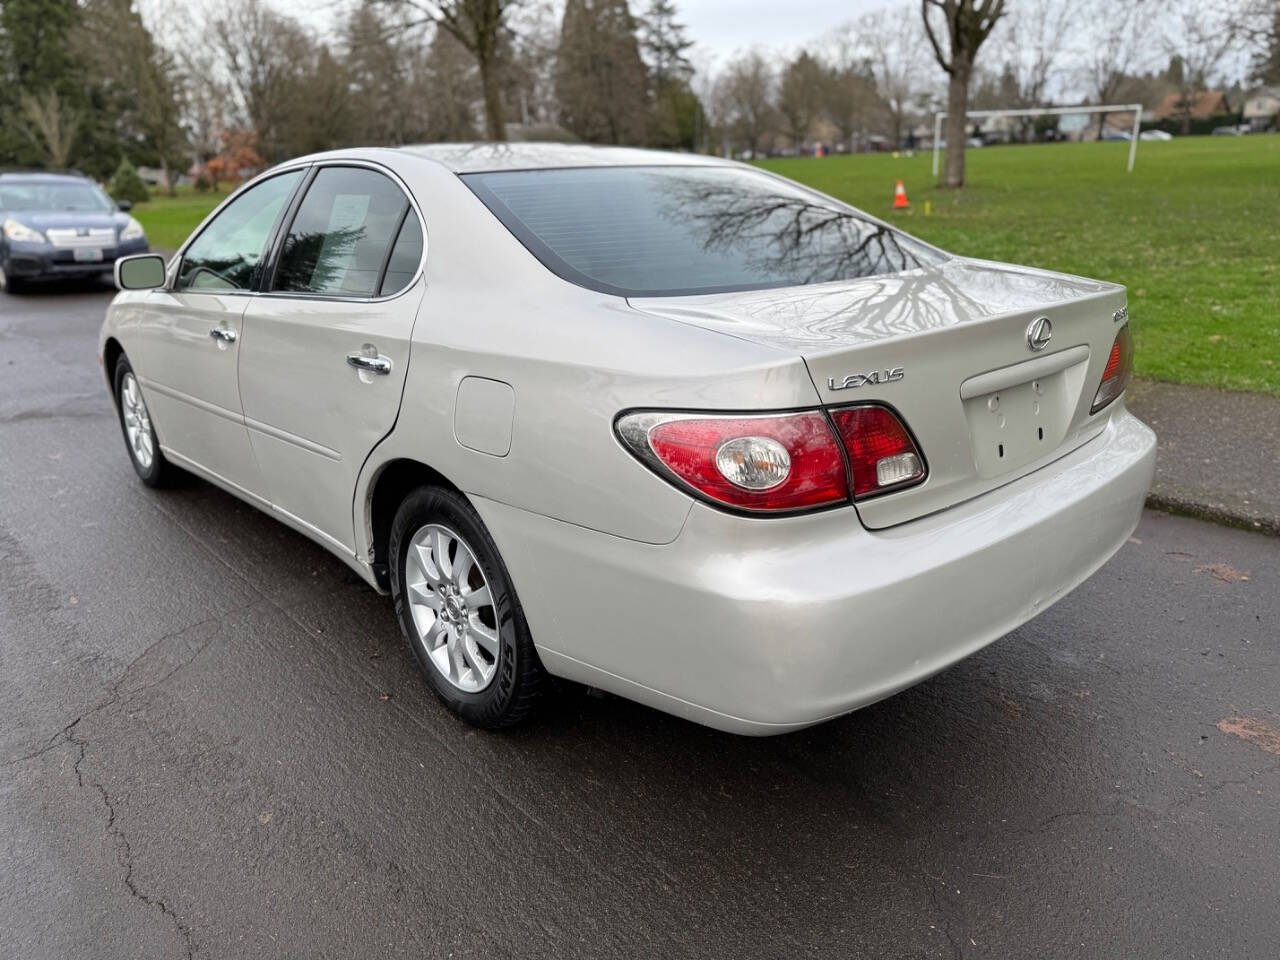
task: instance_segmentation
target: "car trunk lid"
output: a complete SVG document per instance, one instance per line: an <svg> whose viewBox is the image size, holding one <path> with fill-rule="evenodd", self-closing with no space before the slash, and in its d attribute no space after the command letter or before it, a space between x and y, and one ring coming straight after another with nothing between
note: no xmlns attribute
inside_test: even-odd
<svg viewBox="0 0 1280 960"><path fill-rule="evenodd" d="M632 299L636 308L803 356L825 406L874 401L894 408L913 434L928 466L928 478L919 486L862 500L856 505L863 522L872 529L884 528L939 510L1014 480L1062 456L1101 431L1107 414L1090 415L1090 405L1124 314L1125 292L1120 286L1040 270L955 258L937 266L889 276L799 287L685 297ZM1051 329L1047 343L1030 346L1031 326L1046 317Z"/></svg>

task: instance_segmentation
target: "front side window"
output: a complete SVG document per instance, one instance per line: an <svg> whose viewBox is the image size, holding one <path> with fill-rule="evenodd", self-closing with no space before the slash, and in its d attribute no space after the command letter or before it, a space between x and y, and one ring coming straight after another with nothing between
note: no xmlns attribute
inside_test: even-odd
<svg viewBox="0 0 1280 960"><path fill-rule="evenodd" d="M580 168L465 174L464 181L525 246L555 273L590 289L622 296L670 296L802 285L895 273L939 262L945 255L840 203L757 171L726 167L671 166Z"/></svg>
<svg viewBox="0 0 1280 960"><path fill-rule="evenodd" d="M275 223L302 175L302 171L291 171L263 181L240 195L218 213L185 252L178 276L177 289L217 291L246 290L250 288L258 265L264 255Z"/></svg>
<svg viewBox="0 0 1280 960"><path fill-rule="evenodd" d="M287 235L279 259L273 290L332 296L370 297L377 294L382 284L393 242L406 220L417 221L401 189L387 177L370 169L354 167L329 167L320 170L308 190Z"/></svg>

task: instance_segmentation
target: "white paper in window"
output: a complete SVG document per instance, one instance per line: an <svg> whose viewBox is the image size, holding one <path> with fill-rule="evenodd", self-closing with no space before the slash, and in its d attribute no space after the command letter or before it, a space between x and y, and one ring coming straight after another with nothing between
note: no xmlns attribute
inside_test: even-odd
<svg viewBox="0 0 1280 960"><path fill-rule="evenodd" d="M355 246L362 237L362 228L366 220L371 198L369 194L337 194L334 198L324 240L315 271L320 276L312 275L312 289L331 291L342 290L348 269L354 257Z"/></svg>

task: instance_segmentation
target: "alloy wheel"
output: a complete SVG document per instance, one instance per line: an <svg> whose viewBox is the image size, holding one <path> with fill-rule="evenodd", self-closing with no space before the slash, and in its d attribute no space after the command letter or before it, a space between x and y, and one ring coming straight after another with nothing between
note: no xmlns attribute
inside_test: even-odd
<svg viewBox="0 0 1280 960"><path fill-rule="evenodd" d="M155 455L153 434L148 411L137 381L132 372L127 372L121 380L120 400L126 435L131 454L143 471L149 470L154 460Z"/></svg>
<svg viewBox="0 0 1280 960"><path fill-rule="evenodd" d="M474 552L458 533L441 524L432 523L422 526L410 539L404 566L406 595L417 641L433 665L451 685L466 693L477 693L489 686L495 675L499 653L499 641L495 607L489 584Z"/></svg>

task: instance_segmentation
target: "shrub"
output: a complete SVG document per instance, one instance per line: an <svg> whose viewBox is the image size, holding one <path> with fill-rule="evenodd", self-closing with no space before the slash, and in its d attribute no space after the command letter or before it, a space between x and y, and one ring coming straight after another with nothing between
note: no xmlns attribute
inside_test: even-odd
<svg viewBox="0 0 1280 960"><path fill-rule="evenodd" d="M212 185L210 181L202 171L197 177L194 182L194 189L200 193L206 193L212 189Z"/></svg>
<svg viewBox="0 0 1280 960"><path fill-rule="evenodd" d="M127 157L123 158L112 179L109 190L116 201L128 201L135 204L144 202L149 199L149 192L132 163L131 164Z"/></svg>

